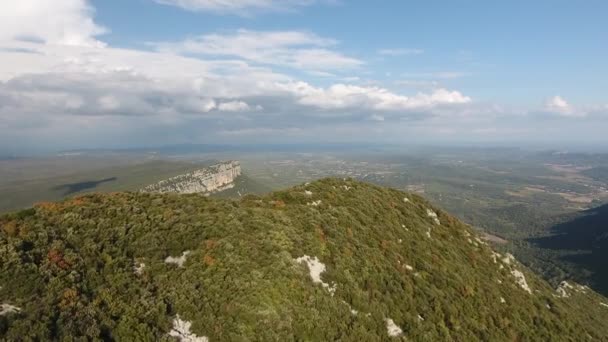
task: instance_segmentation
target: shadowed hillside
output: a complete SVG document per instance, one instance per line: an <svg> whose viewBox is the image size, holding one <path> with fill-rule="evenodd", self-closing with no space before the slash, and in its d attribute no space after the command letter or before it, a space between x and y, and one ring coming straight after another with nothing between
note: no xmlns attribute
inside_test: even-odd
<svg viewBox="0 0 608 342"><path fill-rule="evenodd" d="M115 177L106 178L101 180L95 181L86 181L74 183L64 184L57 186L53 187L52 190L57 191L63 191L63 196L65 196L87 190L95 189L99 185L103 183L116 181L118 179Z"/></svg>
<svg viewBox="0 0 608 342"><path fill-rule="evenodd" d="M573 264L578 268L591 272L589 278L597 290L605 294L608 294L608 260L608 204L600 207L585 211L581 216L567 222L557 225L551 229L553 235L546 237L530 240L535 244L541 248L564 252L561 258L566 261Z"/></svg>

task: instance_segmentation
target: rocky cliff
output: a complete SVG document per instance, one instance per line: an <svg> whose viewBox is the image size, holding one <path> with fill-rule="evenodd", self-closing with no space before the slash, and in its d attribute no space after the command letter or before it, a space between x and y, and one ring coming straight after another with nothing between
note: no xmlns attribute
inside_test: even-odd
<svg viewBox="0 0 608 342"><path fill-rule="evenodd" d="M157 182L157 183L149 185L142 189L142 192L167 193L178 193L185 194L198 193L209 194L232 188L237 177L241 175L241 169L239 161L228 161L205 168Z"/></svg>

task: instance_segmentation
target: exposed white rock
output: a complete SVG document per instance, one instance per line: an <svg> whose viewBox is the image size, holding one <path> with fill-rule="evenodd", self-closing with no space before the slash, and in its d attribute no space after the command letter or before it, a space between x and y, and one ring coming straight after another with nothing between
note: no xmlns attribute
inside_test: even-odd
<svg viewBox="0 0 608 342"><path fill-rule="evenodd" d="M475 237L475 241L479 244L482 245L486 245L486 243L478 237Z"/></svg>
<svg viewBox="0 0 608 342"><path fill-rule="evenodd" d="M601 302L600 301L600 306L607 307L608 309L608 304Z"/></svg>
<svg viewBox="0 0 608 342"><path fill-rule="evenodd" d="M505 302L506 304L506 300L502 297L500 297L500 303L504 304Z"/></svg>
<svg viewBox="0 0 608 342"><path fill-rule="evenodd" d="M508 265L510 265L515 262L515 259L513 255L509 253L506 253L504 259L503 257L502 262Z"/></svg>
<svg viewBox="0 0 608 342"><path fill-rule="evenodd" d="M307 203L308 206L318 206L323 202L320 200L316 200L318 201L315 201Z"/></svg>
<svg viewBox="0 0 608 342"><path fill-rule="evenodd" d="M527 283L525 276L521 271L515 269L511 271L511 273L515 278L518 285L527 292L531 294L532 292Z"/></svg>
<svg viewBox="0 0 608 342"><path fill-rule="evenodd" d="M144 264L146 263L136 263L133 268L135 274L138 275L142 275L146 265Z"/></svg>
<svg viewBox="0 0 608 342"><path fill-rule="evenodd" d="M409 271L413 271L414 268L410 265L405 265L405 268Z"/></svg>
<svg viewBox="0 0 608 342"><path fill-rule="evenodd" d="M342 188L347 191L348 191L352 188L346 185L342 185Z"/></svg>
<svg viewBox="0 0 608 342"><path fill-rule="evenodd" d="M403 332L401 328L395 324L395 322L390 318L386 318L385 320L386 324L387 332L390 337L396 337L402 335Z"/></svg>
<svg viewBox="0 0 608 342"><path fill-rule="evenodd" d="M577 284L573 285L566 281L562 281L559 285L556 290L558 298L559 297L566 298L570 297L572 292L574 291L579 292L586 293L588 287Z"/></svg>
<svg viewBox="0 0 608 342"><path fill-rule="evenodd" d="M347 306L348 306L350 311L352 315L358 315L359 312L356 310L352 308L352 306L343 300L341 301Z"/></svg>
<svg viewBox="0 0 608 342"><path fill-rule="evenodd" d="M429 228L426 233L426 236L429 238L431 238L431 231Z"/></svg>
<svg viewBox="0 0 608 342"><path fill-rule="evenodd" d="M497 263L498 258L501 258L501 254L497 253L498 252L491 251L491 256L494 263Z"/></svg>
<svg viewBox="0 0 608 342"><path fill-rule="evenodd" d="M424 321L425 320L421 315L417 315L419 316L417 317L420 322Z"/></svg>
<svg viewBox="0 0 608 342"><path fill-rule="evenodd" d="M438 215L432 210L431 209L427 209L427 216L431 218L432 218L435 223L435 224L440 225L440 220L438 219Z"/></svg>
<svg viewBox="0 0 608 342"><path fill-rule="evenodd" d="M405 197L403 199L404 203L409 203L410 202L409 198Z"/></svg>
<svg viewBox="0 0 608 342"><path fill-rule="evenodd" d="M185 251L181 254L183 255L179 257L168 256L165 260L165 263L170 264L175 264L179 267L183 267L183 266L186 261L187 257L190 253L190 251Z"/></svg>
<svg viewBox="0 0 608 342"><path fill-rule="evenodd" d="M574 288L566 281L562 281L557 288L556 291L559 297L566 298L570 297L570 293L568 293L568 290L572 290Z"/></svg>
<svg viewBox="0 0 608 342"><path fill-rule="evenodd" d="M326 269L325 265L319 261L317 257L312 258L312 257L305 255L294 260L299 263L305 263L309 270L309 274L313 282L320 284L329 291L329 293L333 296L336 290L336 284L331 285L322 281L321 275Z"/></svg>
<svg viewBox="0 0 608 342"><path fill-rule="evenodd" d="M196 193L210 194L234 187L234 182L237 177L241 175L241 169L239 161L229 161L191 172L173 177L147 186L140 191L144 192L165 193L181 193L183 194Z"/></svg>
<svg viewBox="0 0 608 342"><path fill-rule="evenodd" d="M310 196L314 195L313 194L312 191L306 190L304 191L305 195Z"/></svg>
<svg viewBox="0 0 608 342"><path fill-rule="evenodd" d="M210 340L204 336L200 337L190 331L191 326L192 322L182 320L178 314L173 321L173 327L169 334L170 336L178 338L182 342L207 342Z"/></svg>
<svg viewBox="0 0 608 342"><path fill-rule="evenodd" d="M13 305L7 304L5 303L0 305L0 316L9 315L7 314L17 313L21 311L21 309Z"/></svg>

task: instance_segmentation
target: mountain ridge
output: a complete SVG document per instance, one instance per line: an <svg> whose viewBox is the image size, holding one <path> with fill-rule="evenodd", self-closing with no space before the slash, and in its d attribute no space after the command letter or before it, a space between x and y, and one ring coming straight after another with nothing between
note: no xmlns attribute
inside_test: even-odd
<svg viewBox="0 0 608 342"><path fill-rule="evenodd" d="M49 340L83 336L109 340L194 339L215 341L246 340L360 340L377 341L395 339L420 340L602 340L608 338L608 300L585 287L569 284L555 289L507 254L498 254L469 227L417 195L347 179L325 179L262 196L248 195L237 201L207 198L195 195L131 193L92 194L57 203L40 204L26 211L0 216L0 259L2 263L0 301L20 310L0 317L0 336L10 339L23 333Z"/></svg>
<svg viewBox="0 0 608 342"><path fill-rule="evenodd" d="M146 192L168 193L170 192L184 194L198 193L207 195L233 188L235 180L241 175L241 167L239 161L226 161L187 173L175 176L144 187L141 191Z"/></svg>

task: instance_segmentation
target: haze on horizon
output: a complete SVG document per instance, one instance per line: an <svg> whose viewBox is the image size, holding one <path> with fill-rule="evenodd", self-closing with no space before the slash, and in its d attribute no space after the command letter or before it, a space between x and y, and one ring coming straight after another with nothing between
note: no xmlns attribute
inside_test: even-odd
<svg viewBox="0 0 608 342"><path fill-rule="evenodd" d="M556 0L494 2L480 1L386 1L380 6L367 1L307 0L139 0L25 0L0 3L0 154L84 148L151 146L187 143L222 143L239 144L335 142L414 143L575 144L606 144L608 109L608 47L607 2L598 0L579 2Z"/></svg>

